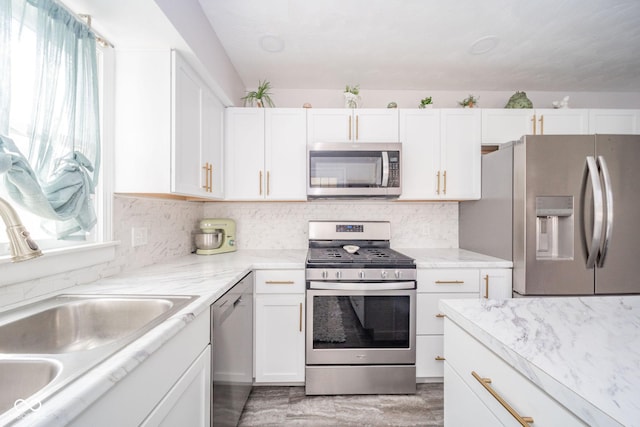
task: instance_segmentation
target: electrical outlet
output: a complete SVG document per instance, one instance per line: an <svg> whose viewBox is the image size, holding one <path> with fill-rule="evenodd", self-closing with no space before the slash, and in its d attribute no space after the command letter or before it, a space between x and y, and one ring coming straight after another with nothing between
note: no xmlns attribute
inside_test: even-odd
<svg viewBox="0 0 640 427"><path fill-rule="evenodd" d="M148 229L145 227L133 227L131 236L132 240L132 247L135 247L145 245L148 243Z"/></svg>

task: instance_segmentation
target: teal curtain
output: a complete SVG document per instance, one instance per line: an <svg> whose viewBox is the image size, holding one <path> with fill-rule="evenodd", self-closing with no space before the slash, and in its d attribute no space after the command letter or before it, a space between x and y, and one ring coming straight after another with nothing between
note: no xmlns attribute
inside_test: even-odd
<svg viewBox="0 0 640 427"><path fill-rule="evenodd" d="M44 218L55 222L46 224L45 229L57 237L64 237L79 230L90 231L96 223L96 216L91 201L99 173L100 155L97 58L95 36L85 24L77 20L65 9L53 0L14 0L14 10L22 10L22 24L35 29L36 38L35 71L36 79L30 128L28 153L20 153L9 137L0 138L0 173L4 174L4 182L10 195L17 203Z"/></svg>

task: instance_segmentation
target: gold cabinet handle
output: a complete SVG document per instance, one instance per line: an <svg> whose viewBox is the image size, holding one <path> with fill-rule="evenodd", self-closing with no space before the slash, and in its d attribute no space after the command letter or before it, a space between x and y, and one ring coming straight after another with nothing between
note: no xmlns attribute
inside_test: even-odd
<svg viewBox="0 0 640 427"><path fill-rule="evenodd" d="M529 425L534 423L534 419L531 417L522 417L490 386L491 382L491 378L483 378L474 371L470 372L474 378L500 403L518 422L521 426L526 427L532 427Z"/></svg>
<svg viewBox="0 0 640 427"><path fill-rule="evenodd" d="M443 190L443 194L446 195L447 189L447 174L446 169L443 173L444 185Z"/></svg>
<svg viewBox="0 0 640 427"><path fill-rule="evenodd" d="M440 356L436 356L435 359L437 361L445 361L445 358Z"/></svg>
<svg viewBox="0 0 640 427"><path fill-rule="evenodd" d="M269 280L264 282L269 285L292 285L296 283L293 281L279 281Z"/></svg>
<svg viewBox="0 0 640 427"><path fill-rule="evenodd" d="M484 298L487 299L488 299L489 291L489 276L487 273L484 278L485 282L485 293Z"/></svg>
<svg viewBox="0 0 640 427"><path fill-rule="evenodd" d="M438 284L464 284L464 281L459 280L447 281L436 280L435 283Z"/></svg>
<svg viewBox="0 0 640 427"><path fill-rule="evenodd" d="M262 171L259 171L259 194L261 197L263 193L262 190Z"/></svg>
<svg viewBox="0 0 640 427"><path fill-rule="evenodd" d="M269 196L270 194L270 171L267 171L266 174L266 195Z"/></svg>
<svg viewBox="0 0 640 427"><path fill-rule="evenodd" d="M536 135L536 115L534 114L531 120L533 124L533 135Z"/></svg>
<svg viewBox="0 0 640 427"><path fill-rule="evenodd" d="M299 331L302 332L303 318L303 304L301 303L299 303Z"/></svg>
<svg viewBox="0 0 640 427"><path fill-rule="evenodd" d="M445 314L439 313L434 316L437 318L445 318L446 316Z"/></svg>
<svg viewBox="0 0 640 427"><path fill-rule="evenodd" d="M543 135L544 135L544 115L541 115L538 121L539 121L540 125L540 134Z"/></svg>
<svg viewBox="0 0 640 427"><path fill-rule="evenodd" d="M212 164L206 162L204 166L201 168L204 170L205 174L205 185L201 187L207 192L212 192Z"/></svg>
<svg viewBox="0 0 640 427"><path fill-rule="evenodd" d="M209 171L208 169L209 175L209 192L212 192L213 178L212 173L213 169L213 165L211 164L209 164Z"/></svg>
<svg viewBox="0 0 640 427"><path fill-rule="evenodd" d="M352 138L352 118L353 117L349 116L348 121L348 138L350 142Z"/></svg>
<svg viewBox="0 0 640 427"><path fill-rule="evenodd" d="M440 171L438 171L437 174L437 189L436 191L439 196L440 192Z"/></svg>
<svg viewBox="0 0 640 427"><path fill-rule="evenodd" d="M356 115L356 142L359 138L359 117L360 116Z"/></svg>

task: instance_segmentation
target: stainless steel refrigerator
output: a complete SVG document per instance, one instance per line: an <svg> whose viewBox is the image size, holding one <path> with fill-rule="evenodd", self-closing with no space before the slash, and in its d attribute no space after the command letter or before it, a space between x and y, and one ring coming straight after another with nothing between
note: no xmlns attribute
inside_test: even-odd
<svg viewBox="0 0 640 427"><path fill-rule="evenodd" d="M640 293L640 135L569 135L565 136L525 136L519 141L505 145L495 152L482 156L482 197L480 201L460 202L459 219L460 247L514 261L513 282L514 295L556 295L627 294Z"/></svg>

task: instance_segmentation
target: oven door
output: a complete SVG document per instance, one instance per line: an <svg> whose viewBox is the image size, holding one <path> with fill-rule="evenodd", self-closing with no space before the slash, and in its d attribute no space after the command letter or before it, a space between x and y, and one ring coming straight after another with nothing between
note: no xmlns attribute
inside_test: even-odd
<svg viewBox="0 0 640 427"><path fill-rule="evenodd" d="M355 289L351 290L323 289L307 289L306 365L396 364L415 364L415 346L416 340L415 323L416 289L374 290ZM316 287L328 284L311 282ZM372 284L378 288L386 284ZM344 287L349 285L343 283L335 284ZM360 283L352 287L357 288Z"/></svg>
<svg viewBox="0 0 640 427"><path fill-rule="evenodd" d="M317 143L308 146L308 170L307 193L309 197L360 196L398 197L401 193L400 182L400 165L401 143L361 143L357 144L339 143Z"/></svg>

